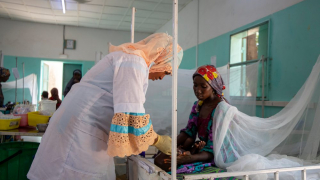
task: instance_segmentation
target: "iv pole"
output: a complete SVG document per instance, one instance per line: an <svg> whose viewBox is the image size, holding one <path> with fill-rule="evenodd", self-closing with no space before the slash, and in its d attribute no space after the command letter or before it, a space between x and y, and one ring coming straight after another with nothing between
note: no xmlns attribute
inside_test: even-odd
<svg viewBox="0 0 320 180"><path fill-rule="evenodd" d="M173 52L172 73L172 143L171 164L171 173L172 171L171 178L172 180L176 180L176 173L177 161L176 163L177 155L177 85L178 81L177 77L178 69L178 61L177 59L178 55L178 51L177 47L178 43L178 0L173 0Z"/></svg>
<svg viewBox="0 0 320 180"><path fill-rule="evenodd" d="M23 104L25 104L25 88L24 84L25 72L25 66L24 62L22 63L23 69Z"/></svg>
<svg viewBox="0 0 320 180"><path fill-rule="evenodd" d="M134 43L134 35L135 21L135 13L136 11L135 7L132 7L132 13L131 28L131 43Z"/></svg>
<svg viewBox="0 0 320 180"><path fill-rule="evenodd" d="M17 104L17 79L15 76L15 104ZM18 65L18 60L16 56L16 69Z"/></svg>

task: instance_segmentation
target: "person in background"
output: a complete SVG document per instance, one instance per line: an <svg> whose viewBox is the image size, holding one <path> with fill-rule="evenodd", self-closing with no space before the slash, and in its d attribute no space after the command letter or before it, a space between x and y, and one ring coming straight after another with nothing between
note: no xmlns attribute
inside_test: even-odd
<svg viewBox="0 0 320 180"><path fill-rule="evenodd" d="M40 102L39 100L38 106L38 110L41 110L41 101L45 100L48 100L48 92L47 91L43 91L41 95L41 100Z"/></svg>
<svg viewBox="0 0 320 180"><path fill-rule="evenodd" d="M47 91L43 91L41 96L41 100L48 100L48 92Z"/></svg>
<svg viewBox="0 0 320 180"><path fill-rule="evenodd" d="M68 83L63 93L64 97L66 97L66 96L69 92L70 91L72 86L77 83L79 83L82 77L82 73L81 70L77 69L73 71L73 76Z"/></svg>
<svg viewBox="0 0 320 180"><path fill-rule="evenodd" d="M51 98L50 96L49 100L56 100L57 101L56 108L57 110L61 104L62 101L61 100L59 97L58 89L56 88L52 88L50 92L51 92Z"/></svg>
<svg viewBox="0 0 320 180"><path fill-rule="evenodd" d="M10 71L8 69L1 67L0 68L0 107L3 107L4 97L3 95L1 82L5 82L9 79L10 75Z"/></svg>

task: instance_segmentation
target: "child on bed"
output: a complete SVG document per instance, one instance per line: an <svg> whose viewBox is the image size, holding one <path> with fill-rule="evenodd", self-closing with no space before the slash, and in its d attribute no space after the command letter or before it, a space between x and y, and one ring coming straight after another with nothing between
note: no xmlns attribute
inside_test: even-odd
<svg viewBox="0 0 320 180"><path fill-rule="evenodd" d="M226 101L222 92L225 88L224 83L219 73L213 65L205 65L200 67L199 67L193 75L193 87L195 95L198 100L194 104L192 108L187 127L181 130L177 138L178 151L177 160L177 165L181 165L178 168L177 173L188 173L199 172L205 167L210 166L214 164L213 145L212 138L213 134L212 129L214 113L217 106L221 101ZM166 171L170 171L171 161L171 157L161 153L155 158L155 164ZM201 142L195 142L197 135Z"/></svg>

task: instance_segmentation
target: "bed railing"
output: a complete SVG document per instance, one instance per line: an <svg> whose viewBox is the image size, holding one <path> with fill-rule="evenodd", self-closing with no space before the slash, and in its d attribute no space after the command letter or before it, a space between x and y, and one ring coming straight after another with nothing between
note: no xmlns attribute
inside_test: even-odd
<svg viewBox="0 0 320 180"><path fill-rule="evenodd" d="M184 176L184 179L187 180L206 179L214 180L216 178L235 177L242 177L242 180L249 180L249 176L251 175L264 174L273 173L274 175L274 180L279 180L279 175L281 175L281 171L282 172L301 171L301 180L307 180L306 175L306 171L309 170L314 170L319 169L320 171L320 166L305 166L301 167L284 168L276 169L272 169L262 170L252 171L232 172L216 173L208 174L192 175L188 175Z"/></svg>

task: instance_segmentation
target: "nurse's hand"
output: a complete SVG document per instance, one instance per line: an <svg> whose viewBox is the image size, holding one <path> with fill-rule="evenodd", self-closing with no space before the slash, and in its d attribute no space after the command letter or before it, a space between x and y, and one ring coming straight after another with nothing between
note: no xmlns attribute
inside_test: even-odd
<svg viewBox="0 0 320 180"><path fill-rule="evenodd" d="M162 135L158 135L157 141L155 142L154 146L159 150L165 154L170 155L171 155L171 150L172 152L171 148L172 142L171 137L170 137L166 135L160 136Z"/></svg>

